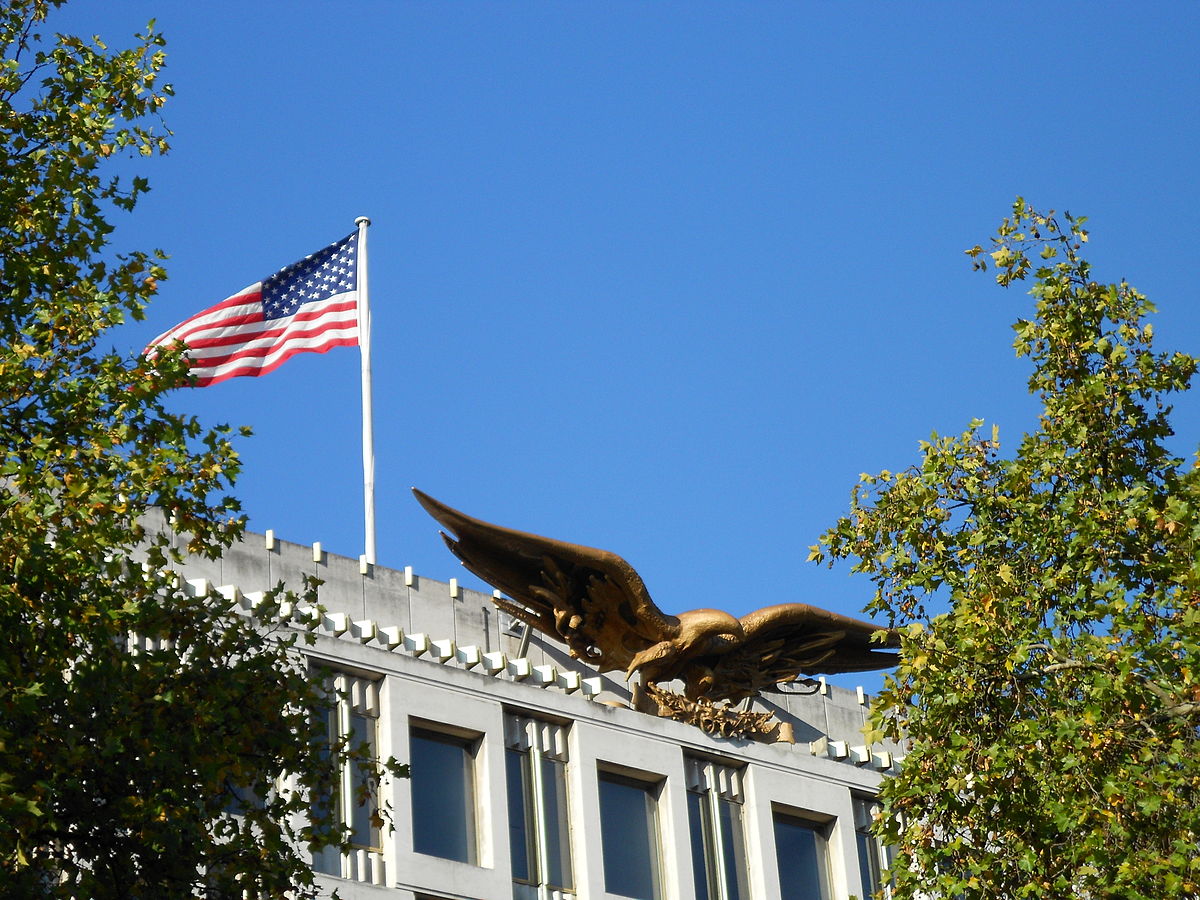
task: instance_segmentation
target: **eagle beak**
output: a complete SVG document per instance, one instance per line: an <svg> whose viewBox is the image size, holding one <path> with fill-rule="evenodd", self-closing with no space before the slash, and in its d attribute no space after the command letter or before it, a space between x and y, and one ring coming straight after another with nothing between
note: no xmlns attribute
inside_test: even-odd
<svg viewBox="0 0 1200 900"><path fill-rule="evenodd" d="M648 663L666 657L672 650L672 645L666 641L662 641L635 654L632 659L626 672L626 681L628 682L633 674Z"/></svg>
<svg viewBox="0 0 1200 900"><path fill-rule="evenodd" d="M625 673L625 679L627 683L637 671L644 665L656 656L654 652L658 645L654 647L640 651L634 655Z"/></svg>

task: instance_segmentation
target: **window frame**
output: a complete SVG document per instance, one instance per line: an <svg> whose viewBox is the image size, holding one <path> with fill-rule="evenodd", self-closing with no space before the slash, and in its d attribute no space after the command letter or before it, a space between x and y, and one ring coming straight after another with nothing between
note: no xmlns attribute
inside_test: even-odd
<svg viewBox="0 0 1200 900"><path fill-rule="evenodd" d="M688 802L689 845L692 850L692 869L698 897L705 897L709 900L748 900L750 893L742 776L742 767L699 757L684 755ZM724 809L730 809L736 817L736 824L727 825L722 814ZM726 859L731 846L734 852L735 860ZM697 837L700 845L701 857L696 857ZM700 878L705 881L701 895ZM694 808L692 798L697 800Z"/></svg>
<svg viewBox="0 0 1200 900"><path fill-rule="evenodd" d="M421 829L418 791L432 786L432 781L420 781L421 777L414 769L413 774L410 807L414 853L477 867L481 865L480 831L481 819L479 804L480 786L478 759L483 736L472 733L468 734L453 727L423 720L411 719L409 726L409 758L411 763L415 755L413 748L416 740L460 748L462 755L464 782L464 802L466 858L441 854L417 846L417 834L427 834L426 830Z"/></svg>
<svg viewBox="0 0 1200 900"><path fill-rule="evenodd" d="M779 851L779 826L781 822L810 831L813 835L818 887L819 900L830 900L833 896L833 873L830 849L830 839L835 822L834 818L794 807L772 804L772 836L775 844L777 877L782 900L793 900L783 893L784 888L783 873Z"/></svg>
<svg viewBox="0 0 1200 900"><path fill-rule="evenodd" d="M524 844L525 874L517 875L515 857L510 859L513 884L571 894L575 894L575 875L572 849L573 833L570 815L568 765L568 735L566 726L516 713L505 713L505 781L510 853L518 838L514 825L514 811L521 814L520 835ZM519 811L514 810L512 763L519 767L521 806ZM547 769L553 772L553 788L547 781ZM549 806L556 800L552 814ZM552 823L559 826L551 831Z"/></svg>
<svg viewBox="0 0 1200 900"><path fill-rule="evenodd" d="M649 875L651 883L651 897L640 900L664 900L664 877L666 873L660 803L666 781L665 777L643 776L639 774L631 774L625 769L600 763L597 774L597 797L599 801L601 839L601 865L605 892L620 897L633 896L619 893L610 886L610 855L605 837L606 827L604 792L605 784L636 789L644 793L646 818L643 822L647 827ZM624 837L628 838L628 828L622 827Z"/></svg>
<svg viewBox="0 0 1200 900"><path fill-rule="evenodd" d="M365 766L346 762L339 766L337 781L328 798L312 798L311 803L326 802L333 804L341 825L345 829L349 850L343 850L334 844L312 854L312 864L315 871L335 877L379 883L383 877L384 845L381 811L383 804L380 692L384 677L355 674L315 664L313 668L326 702L313 713L322 717L325 725L324 734L316 733L330 748L344 743L351 748L365 743L371 751ZM354 726L356 718L371 723L365 741L357 741ZM361 805L353 802L365 777L372 801ZM356 841L357 819L365 812L368 842Z"/></svg>
<svg viewBox="0 0 1200 900"><path fill-rule="evenodd" d="M855 844L862 889L866 898L874 897L880 890L885 898L891 898L891 882L886 876L891 864L890 848L873 833L873 826L882 809L880 802L876 797L853 793Z"/></svg>

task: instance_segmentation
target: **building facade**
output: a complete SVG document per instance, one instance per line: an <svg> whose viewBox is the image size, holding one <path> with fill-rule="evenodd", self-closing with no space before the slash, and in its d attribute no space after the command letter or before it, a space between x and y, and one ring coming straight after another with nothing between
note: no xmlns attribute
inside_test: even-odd
<svg viewBox="0 0 1200 900"><path fill-rule="evenodd" d="M879 884L884 853L868 832L879 782L898 763L896 746L864 746L862 730L870 697L826 684L813 693L774 694L754 702L755 711L770 711L791 727L796 743L767 744L716 737L695 727L631 710L629 690L620 677L601 676L570 657L563 646L496 611L489 595L401 570L382 568L277 539L269 533L248 535L219 561L190 559L180 573L194 590L233 593L250 612L258 592L314 574L322 580L311 624L317 637L309 652L314 675L329 685L325 724L330 736L347 735L373 748L378 758L411 763L411 779L391 779L378 786L379 798L391 811L391 826L381 826L370 805L354 804L356 774L346 771L341 790L319 801L337 804L352 836L352 853L326 852L312 861L325 886L349 900L608 900L844 900L867 897Z"/></svg>

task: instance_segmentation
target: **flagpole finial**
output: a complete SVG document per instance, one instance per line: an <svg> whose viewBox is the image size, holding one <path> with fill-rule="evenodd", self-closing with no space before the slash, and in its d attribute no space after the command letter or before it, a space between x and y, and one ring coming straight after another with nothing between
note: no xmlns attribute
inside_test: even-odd
<svg viewBox="0 0 1200 900"><path fill-rule="evenodd" d="M360 216L355 219L355 226L370 225L371 220L368 217L364 216Z"/></svg>

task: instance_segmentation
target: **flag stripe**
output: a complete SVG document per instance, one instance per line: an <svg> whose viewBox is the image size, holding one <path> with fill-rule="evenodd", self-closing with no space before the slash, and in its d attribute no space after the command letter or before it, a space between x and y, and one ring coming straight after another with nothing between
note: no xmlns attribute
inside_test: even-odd
<svg viewBox="0 0 1200 900"><path fill-rule="evenodd" d="M206 330L207 337L190 337L186 342L193 357L199 358L207 355L202 352L211 348L221 348L244 343L248 344L295 334L296 326L328 319L340 323L353 323L358 319L355 299L345 300L337 297L341 302L334 303L329 301L307 305L291 317L264 321L260 315L236 327L226 327Z"/></svg>
<svg viewBox="0 0 1200 900"><path fill-rule="evenodd" d="M265 358L291 346L306 347L315 347L328 340L334 339L338 340L354 337L355 324L346 323L339 327L333 325L310 331L300 332L290 336L286 345L276 342L272 342L256 346L246 345L238 347L234 352L214 355L197 359L193 368L218 369L233 363L237 363L256 358Z"/></svg>
<svg viewBox="0 0 1200 900"><path fill-rule="evenodd" d="M357 275L358 232L339 241L216 304L192 316L157 337L143 352L152 357L157 349L183 341L196 386L207 386L236 376L257 376L270 372L299 352L324 352L336 346L356 346L359 342Z"/></svg>
<svg viewBox="0 0 1200 900"><path fill-rule="evenodd" d="M296 354L304 352L313 352L324 353L336 346L358 346L358 336L355 328L354 333L343 336L343 332L336 332L327 336L325 340L309 343L290 344L277 349L276 353L266 357L254 357L232 361L219 367L196 366L191 370L197 377L196 386L205 386L238 376L257 376L269 373Z"/></svg>
<svg viewBox="0 0 1200 900"><path fill-rule="evenodd" d="M189 335L214 323L225 323L235 319L237 314L232 308L241 307L243 313L257 310L261 315L261 282L249 286L238 293L215 305L192 316L155 338L147 347L170 345L176 340L185 339Z"/></svg>
<svg viewBox="0 0 1200 900"><path fill-rule="evenodd" d="M295 342L300 343L316 338L326 331L337 331L345 333L357 327L356 318L331 318L309 323L294 323L280 336L239 341L235 343L228 342L189 352L189 356L198 364L209 366L216 365L222 361L244 355L260 355L282 345Z"/></svg>

